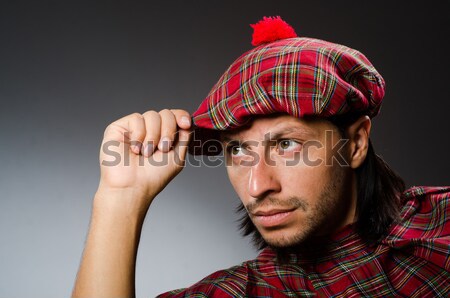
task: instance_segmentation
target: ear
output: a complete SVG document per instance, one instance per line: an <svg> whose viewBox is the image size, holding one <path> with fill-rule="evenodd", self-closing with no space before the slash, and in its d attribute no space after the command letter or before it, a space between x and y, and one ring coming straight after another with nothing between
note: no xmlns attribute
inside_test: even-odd
<svg viewBox="0 0 450 298"><path fill-rule="evenodd" d="M362 116L356 120L356 121L346 128L346 133L349 140L348 146L349 150L349 165L354 169L358 168L364 161L367 155L369 144L369 138L371 126L371 119L367 116Z"/></svg>

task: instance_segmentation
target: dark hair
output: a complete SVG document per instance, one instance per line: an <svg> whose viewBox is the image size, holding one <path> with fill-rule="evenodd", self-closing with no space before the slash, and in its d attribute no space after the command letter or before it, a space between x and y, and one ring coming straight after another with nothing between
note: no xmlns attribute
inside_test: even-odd
<svg viewBox="0 0 450 298"><path fill-rule="evenodd" d="M405 189L405 184L403 179L393 170L389 166L380 156L375 153L371 140L369 138L369 145L367 155L361 166L356 169L357 185L357 202L356 213L357 221L355 224L356 231L363 239L369 243L373 243L381 239L388 231L390 225L398 220L400 211L400 201L401 195ZM236 212L242 215L239 221L239 227L243 236L252 236L252 242L257 249L261 249L266 248L267 244L252 222L242 202L236 209ZM351 117L328 119L337 127L340 132L342 137L346 137L345 128L362 115L355 115Z"/></svg>
<svg viewBox="0 0 450 298"><path fill-rule="evenodd" d="M388 231L391 224L399 219L401 195L405 189L405 185L404 181L380 156L375 153L371 140L369 138L369 146L367 156L362 166L356 169L357 185L357 216L356 229L363 239L370 242L374 242L380 240Z"/></svg>

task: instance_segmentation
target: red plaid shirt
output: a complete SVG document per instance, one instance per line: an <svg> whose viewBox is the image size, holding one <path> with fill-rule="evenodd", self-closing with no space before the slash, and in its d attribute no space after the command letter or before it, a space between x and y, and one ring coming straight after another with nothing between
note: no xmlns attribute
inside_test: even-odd
<svg viewBox="0 0 450 298"><path fill-rule="evenodd" d="M376 245L367 245L354 231L352 225L346 227L322 245L306 248L300 253L291 255L288 264L277 264L275 252L268 248L264 249L256 259L245 262L238 266L216 272L188 288L169 292L158 297L320 297L450 297L450 187L414 187L404 192L404 204L401 214L401 222L393 225L387 237Z"/></svg>

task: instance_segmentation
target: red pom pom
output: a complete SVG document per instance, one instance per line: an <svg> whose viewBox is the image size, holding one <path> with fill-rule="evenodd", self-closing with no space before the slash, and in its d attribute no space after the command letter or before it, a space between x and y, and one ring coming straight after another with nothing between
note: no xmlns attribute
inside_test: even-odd
<svg viewBox="0 0 450 298"><path fill-rule="evenodd" d="M297 37L297 35L292 27L283 20L278 16L274 17L265 17L257 23L249 25L254 29L253 36L252 45L257 46L262 44L271 42L282 39L288 38Z"/></svg>

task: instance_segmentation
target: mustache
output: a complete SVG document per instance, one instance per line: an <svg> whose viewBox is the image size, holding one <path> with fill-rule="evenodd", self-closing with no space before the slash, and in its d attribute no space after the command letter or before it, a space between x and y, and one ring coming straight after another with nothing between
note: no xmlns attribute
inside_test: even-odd
<svg viewBox="0 0 450 298"><path fill-rule="evenodd" d="M299 208L305 211L308 209L309 205L304 199L297 197L291 197L287 199L279 199L271 197L267 197L262 200L249 203L245 207L248 213L252 214L259 208L267 206L276 207L280 207L283 209L295 209Z"/></svg>

